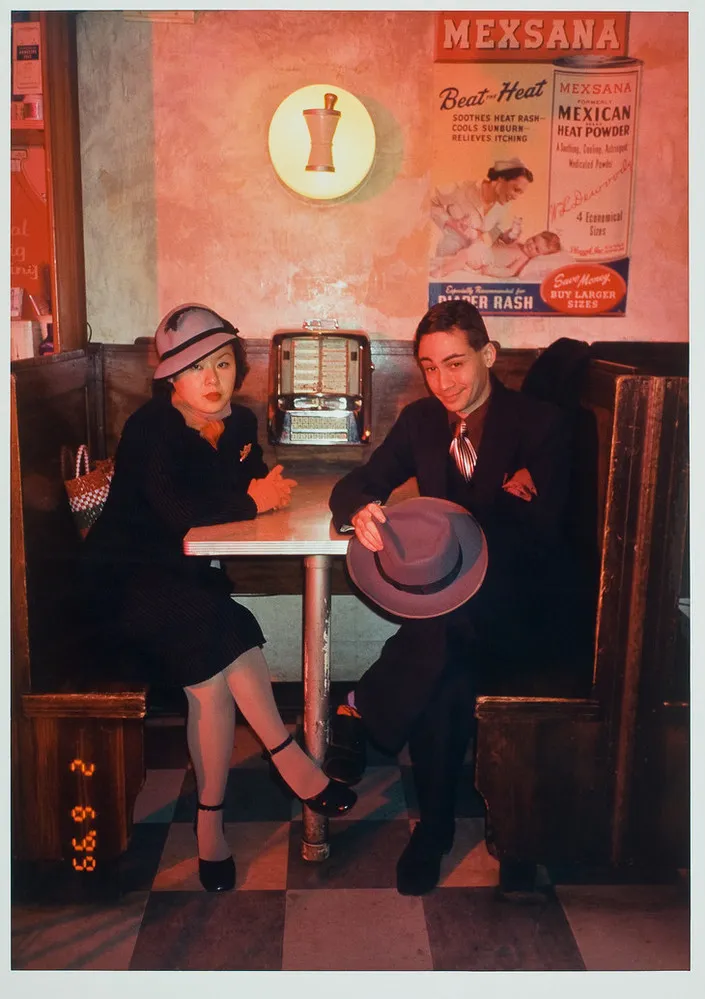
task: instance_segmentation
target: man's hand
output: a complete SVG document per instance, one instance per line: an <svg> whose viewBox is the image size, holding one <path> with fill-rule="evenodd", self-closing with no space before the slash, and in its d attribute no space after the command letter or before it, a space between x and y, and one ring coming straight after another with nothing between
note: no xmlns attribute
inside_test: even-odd
<svg viewBox="0 0 705 999"><path fill-rule="evenodd" d="M351 524L359 541L364 547L373 552L383 550L383 542L377 524L386 522L386 517L381 506L376 503L369 503L354 514L351 520Z"/></svg>
<svg viewBox="0 0 705 999"><path fill-rule="evenodd" d="M295 480L282 477L283 466L277 465L262 479L252 479L247 491L256 504L258 514L271 510L275 510L289 505L291 498L291 491L298 484Z"/></svg>

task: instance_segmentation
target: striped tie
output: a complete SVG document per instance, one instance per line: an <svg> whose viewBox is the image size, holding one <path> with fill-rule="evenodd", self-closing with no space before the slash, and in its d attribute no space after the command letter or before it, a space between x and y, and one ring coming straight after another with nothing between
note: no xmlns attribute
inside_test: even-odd
<svg viewBox="0 0 705 999"><path fill-rule="evenodd" d="M450 452L461 474L466 481L470 480L473 474L477 460L477 454L473 445L466 433L466 421L460 420L457 425L455 435L450 446Z"/></svg>

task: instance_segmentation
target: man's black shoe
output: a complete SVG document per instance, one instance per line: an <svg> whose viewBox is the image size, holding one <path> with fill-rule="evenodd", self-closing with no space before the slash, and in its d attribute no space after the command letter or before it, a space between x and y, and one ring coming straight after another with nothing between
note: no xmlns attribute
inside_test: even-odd
<svg viewBox="0 0 705 999"><path fill-rule="evenodd" d="M340 714L336 713L331 720L331 735L329 745L325 753L322 768L323 772L331 779L350 786L359 783L364 773L366 765L366 743L363 722L358 716L352 714Z"/></svg>
<svg viewBox="0 0 705 999"><path fill-rule="evenodd" d="M416 896L426 894L436 887L439 879L442 856L450 851L452 846L453 836L440 836L435 830L431 830L420 822L415 825L409 842L397 862L397 890L401 895Z"/></svg>

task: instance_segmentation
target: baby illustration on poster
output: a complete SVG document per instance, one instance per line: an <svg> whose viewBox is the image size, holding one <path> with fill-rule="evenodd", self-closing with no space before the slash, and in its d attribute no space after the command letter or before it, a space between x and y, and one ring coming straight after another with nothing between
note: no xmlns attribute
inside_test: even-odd
<svg viewBox="0 0 705 999"><path fill-rule="evenodd" d="M600 54L564 55L564 44L555 51L529 49L524 53L512 51L512 61L501 61L502 53L472 49L472 16L438 14L434 93L429 303L465 297L486 314L539 315L621 315L625 314L640 64L624 55ZM485 40L491 39L491 24L508 32L501 15L495 13L492 20L482 20ZM442 48L444 38L462 44L449 56ZM523 39L515 26L517 47ZM467 35L463 52L463 28ZM531 18L524 27L531 31Z"/></svg>

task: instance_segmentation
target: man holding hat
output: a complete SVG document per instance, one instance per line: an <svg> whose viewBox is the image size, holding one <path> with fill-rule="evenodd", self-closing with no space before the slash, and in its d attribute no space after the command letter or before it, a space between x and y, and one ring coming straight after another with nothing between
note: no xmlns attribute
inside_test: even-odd
<svg viewBox="0 0 705 999"><path fill-rule="evenodd" d="M561 409L506 388L490 373L497 355L479 311L467 301L447 301L430 308L417 327L413 350L430 395L405 406L386 438L367 461L336 483L329 502L337 530L354 530L347 558L352 579L368 598L403 621L398 631L387 641L378 660L364 674L333 717L331 741L323 767L328 776L347 784L356 784L364 772L366 739L393 755L408 742L421 818L397 865L397 888L402 894L421 895L438 883L442 855L450 850L454 838L456 790L473 726L473 708L480 669L496 676L506 664L548 654L557 632L553 625L566 580L562 548L569 470L569 429ZM384 508L390 492L414 476L421 497Z"/></svg>

